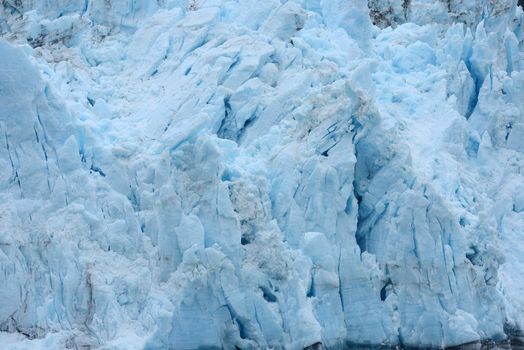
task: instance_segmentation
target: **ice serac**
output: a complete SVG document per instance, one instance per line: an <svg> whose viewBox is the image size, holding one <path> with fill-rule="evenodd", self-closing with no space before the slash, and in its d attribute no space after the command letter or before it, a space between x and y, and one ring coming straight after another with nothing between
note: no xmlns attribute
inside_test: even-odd
<svg viewBox="0 0 524 350"><path fill-rule="evenodd" d="M523 167L524 133L523 10L513 1L339 0L255 1L188 0L142 1L4 1L0 5L0 306L0 340L16 348L185 349L334 348L357 344L426 347L442 347L519 335L524 325L522 238L524 227Z"/></svg>
<svg viewBox="0 0 524 350"><path fill-rule="evenodd" d="M126 283L135 280L134 293L147 288L147 278L138 284L138 274L145 278L143 267L137 267L136 275L121 275L125 270L108 275L102 272L111 259L114 266L127 266L136 261L141 242L139 227L128 199L98 180L104 174L92 161L86 158L85 147L89 147L83 130L28 58L25 51L2 41L0 45L2 64L0 71L2 109L0 116L2 132L2 255L2 329L23 334L30 338L41 337L50 332L75 329L81 331L76 335L70 334L70 339L78 339L78 344L96 345L101 336L114 336L114 328L109 322L118 322L118 315L126 311L117 309L118 300L110 297L115 291L102 285L120 284L126 294ZM96 323L104 331L99 334L93 332ZM96 306L105 310L104 315L96 315ZM97 252L106 252L106 258L102 258Z"/></svg>

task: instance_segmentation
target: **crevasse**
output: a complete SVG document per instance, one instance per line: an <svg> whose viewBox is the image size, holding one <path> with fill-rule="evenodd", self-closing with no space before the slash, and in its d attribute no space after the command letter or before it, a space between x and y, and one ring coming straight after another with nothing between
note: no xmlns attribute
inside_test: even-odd
<svg viewBox="0 0 524 350"><path fill-rule="evenodd" d="M524 267L522 239L524 234L524 112L523 11L515 0L491 1L368 0L266 1L247 0L65 1L4 0L0 5L0 291L0 340L11 349L175 349L342 348L354 344L441 347L519 335L524 324Z"/></svg>

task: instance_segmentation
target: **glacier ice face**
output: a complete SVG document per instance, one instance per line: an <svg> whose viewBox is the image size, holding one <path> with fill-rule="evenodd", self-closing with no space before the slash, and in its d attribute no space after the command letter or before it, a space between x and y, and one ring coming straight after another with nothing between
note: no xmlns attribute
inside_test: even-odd
<svg viewBox="0 0 524 350"><path fill-rule="evenodd" d="M298 349L321 345L330 348L354 343L423 346L448 346L488 339L500 340L523 327L524 301L520 242L524 225L523 167L524 135L523 11L512 1L266 1L60 1L50 2L5 0L0 6L0 140L0 269L0 329L3 341L19 348L89 347L107 349L283 348Z"/></svg>

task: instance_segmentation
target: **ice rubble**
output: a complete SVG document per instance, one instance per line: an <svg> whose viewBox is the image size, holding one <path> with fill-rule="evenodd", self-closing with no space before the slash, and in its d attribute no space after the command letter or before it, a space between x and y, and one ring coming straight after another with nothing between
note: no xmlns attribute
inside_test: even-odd
<svg viewBox="0 0 524 350"><path fill-rule="evenodd" d="M0 326L4 343L15 348L185 349L206 348L304 348L311 346L340 347L351 343L426 346L448 346L486 339L500 340L524 326L524 263L521 245L524 223L524 126L523 13L514 0L495 1L364 0L260 1L252 0L64 1L5 0L0 7L0 26L4 40L0 41L0 228Z"/></svg>

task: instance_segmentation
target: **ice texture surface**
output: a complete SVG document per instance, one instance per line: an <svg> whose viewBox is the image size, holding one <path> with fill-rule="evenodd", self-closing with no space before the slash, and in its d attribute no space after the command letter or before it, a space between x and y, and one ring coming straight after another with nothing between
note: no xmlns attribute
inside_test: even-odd
<svg viewBox="0 0 524 350"><path fill-rule="evenodd" d="M48 1L5 0L0 3L0 301L0 341L11 349L180 349L337 348L351 343L440 347L484 340L502 340L524 328L524 15L516 0L367 0L226 1L222 0Z"/></svg>

